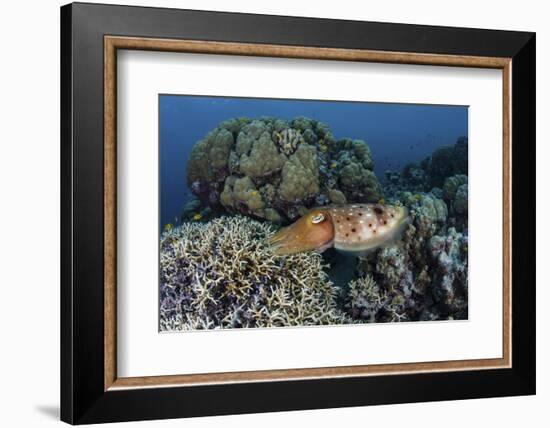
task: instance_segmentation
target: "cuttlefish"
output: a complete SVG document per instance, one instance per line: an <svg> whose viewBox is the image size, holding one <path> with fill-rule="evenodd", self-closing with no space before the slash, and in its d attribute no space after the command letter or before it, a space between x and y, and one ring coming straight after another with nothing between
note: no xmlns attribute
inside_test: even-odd
<svg viewBox="0 0 550 428"><path fill-rule="evenodd" d="M326 206L312 209L293 224L278 231L269 241L275 253L281 255L312 251L321 252L332 247L339 251L362 257L374 249L399 239L408 222L408 212L406 207L394 205L376 204L354 204L352 205Z"/></svg>

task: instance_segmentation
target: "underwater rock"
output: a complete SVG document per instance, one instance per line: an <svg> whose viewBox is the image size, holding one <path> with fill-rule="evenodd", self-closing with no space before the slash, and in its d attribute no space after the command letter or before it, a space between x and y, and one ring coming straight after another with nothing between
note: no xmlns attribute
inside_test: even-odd
<svg viewBox="0 0 550 428"><path fill-rule="evenodd" d="M160 246L160 327L162 331L173 331L197 329L270 327L320 325L350 323L349 319L335 304L339 291L331 282L324 271L322 255L314 253L304 253L283 257L274 255L266 243L273 233L270 226L242 216L217 218L207 223L185 223L162 234Z"/></svg>
<svg viewBox="0 0 550 428"><path fill-rule="evenodd" d="M374 165L369 146L363 141L346 138L336 141L328 125L305 117L297 117L290 121L269 117L257 119L241 118L230 119L222 122L204 138L195 144L187 165L187 182L192 191L204 204L209 206L217 213L223 212L240 213L280 223L288 223L312 207L330 203L375 202L382 198L382 187L373 171ZM265 206L261 209L251 209L251 202L237 202L232 196L235 179L249 177Z"/></svg>

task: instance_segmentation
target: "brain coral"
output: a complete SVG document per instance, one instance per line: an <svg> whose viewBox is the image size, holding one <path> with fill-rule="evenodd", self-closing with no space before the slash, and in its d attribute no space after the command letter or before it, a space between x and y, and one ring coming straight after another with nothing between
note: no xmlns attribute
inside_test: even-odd
<svg viewBox="0 0 550 428"><path fill-rule="evenodd" d="M192 191L205 206L209 206L216 212L238 213L276 222L289 222L313 206L330 203L378 201L382 195L380 184L373 171L374 165L369 147L363 140L342 139L336 140L327 124L305 117L298 117L289 121L278 118L263 117L258 119L238 118L226 120L195 144L187 165L187 182ZM239 190L235 190L236 183Z"/></svg>
<svg viewBox="0 0 550 428"><path fill-rule="evenodd" d="M160 265L160 326L163 331L197 329L266 327L331 324L339 324L349 320L336 306L337 288L333 286L323 269L323 258L317 253L303 253L290 256L275 256L265 242L274 233L269 225L241 216L218 218L207 223L186 223L164 233L161 238Z"/></svg>

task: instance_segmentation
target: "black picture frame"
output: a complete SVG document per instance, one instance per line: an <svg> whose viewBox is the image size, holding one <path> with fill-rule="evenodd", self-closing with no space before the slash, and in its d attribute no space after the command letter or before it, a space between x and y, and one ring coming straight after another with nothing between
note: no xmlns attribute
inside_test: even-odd
<svg viewBox="0 0 550 428"><path fill-rule="evenodd" d="M61 420L76 424L292 410L535 394L535 42L535 33L259 15L76 3L61 7ZM512 59L512 267L512 367L504 369L300 380L104 391L104 300L103 289L104 261L103 246L104 226L103 137L104 35L109 35L359 49L436 54L505 57Z"/></svg>

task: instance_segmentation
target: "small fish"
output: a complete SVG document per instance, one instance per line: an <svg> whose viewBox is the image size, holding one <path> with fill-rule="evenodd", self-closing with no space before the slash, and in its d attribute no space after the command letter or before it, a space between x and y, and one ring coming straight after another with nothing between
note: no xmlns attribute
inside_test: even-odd
<svg viewBox="0 0 550 428"><path fill-rule="evenodd" d="M168 232L174 228L172 227L174 227L172 223L167 223L166 225L165 223L164 230Z"/></svg>
<svg viewBox="0 0 550 428"><path fill-rule="evenodd" d="M336 162L332 162L330 165L330 169L331 168L333 169L337 167L337 163Z"/></svg>
<svg viewBox="0 0 550 428"><path fill-rule="evenodd" d="M251 192L251 194L252 196L256 196L258 193L259 192L255 190Z"/></svg>
<svg viewBox="0 0 550 428"><path fill-rule="evenodd" d="M380 200L379 198L378 204L383 205L385 205L385 199L381 198Z"/></svg>
<svg viewBox="0 0 550 428"><path fill-rule="evenodd" d="M201 220L202 216L202 214L200 213L196 213L193 217L194 220L196 221Z"/></svg>
<svg viewBox="0 0 550 428"><path fill-rule="evenodd" d="M353 204L351 205L338 205L315 208L310 211L293 224L280 230L268 241L275 253L281 255L312 251L322 252L328 248L332 247L339 251L357 256L363 256L374 249L399 239L408 222L408 211L406 207L394 205L368 204Z"/></svg>

